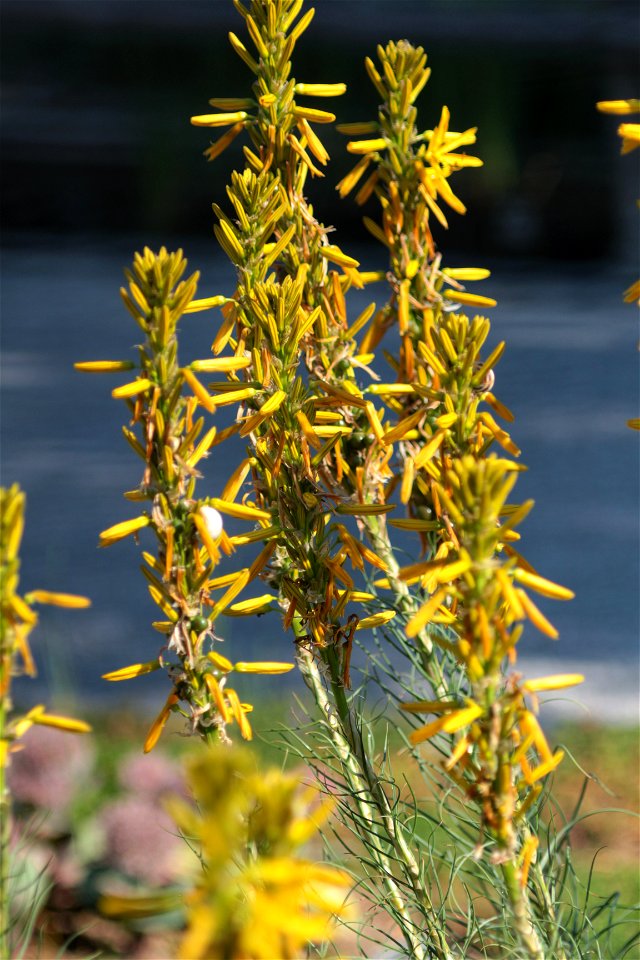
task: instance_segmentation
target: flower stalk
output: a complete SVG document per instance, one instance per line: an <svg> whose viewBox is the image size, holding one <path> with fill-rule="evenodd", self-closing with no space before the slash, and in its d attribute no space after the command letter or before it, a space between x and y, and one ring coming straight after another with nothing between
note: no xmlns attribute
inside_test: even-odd
<svg viewBox="0 0 640 960"><path fill-rule="evenodd" d="M22 675L36 676L36 668L28 638L38 622L38 615L33 606L39 604L46 604L73 609L87 608L91 601L83 596L40 590L36 590L23 596L19 594L20 548L24 527L25 495L15 483L9 488L0 488L0 956L12 955L12 923L10 898L11 856L10 848L12 804L7 775L12 753L21 748L20 740L33 725L44 725L75 733L87 733L92 729L86 722L48 713L43 705L37 705L23 714L14 715L11 690L13 677Z"/></svg>
<svg viewBox="0 0 640 960"><path fill-rule="evenodd" d="M197 360L185 367L179 364L177 330L182 315L221 304L226 298L195 299L198 273L182 280L187 264L181 252L169 253L163 247L157 255L147 248L135 257L132 270L126 272L130 288L120 290L125 305L146 336L139 349L136 379L112 391L113 397L125 401L130 419L123 435L144 465L140 486L124 495L133 502L147 502L150 508L140 516L114 525L100 534L100 546L108 546L148 528L155 534L156 553L144 551L141 570L150 594L164 618L152 626L166 638L156 660L108 672L103 678L113 682L129 679L162 668L172 684L169 694L144 743L145 753L154 748L172 712L183 715L191 732L205 740L228 740L226 726L235 721L244 739L251 739L250 704L243 703L226 682L235 665L216 651L215 620L232 606L234 599L261 570L260 561L221 580L212 576L222 552L231 553L235 546L223 529L222 512L264 522L265 514L247 504L234 510L233 497L196 499L196 483L202 476L196 467L218 441L215 425L205 431L205 416L198 416L199 408L213 414L217 404L200 379L201 374L220 367L215 361ZM83 362L75 365L82 372L106 372L125 369L121 362ZM293 664L243 664L239 672L286 672ZM243 366L241 359L228 358L225 368L232 371ZM212 594L224 586L227 590L215 601Z"/></svg>

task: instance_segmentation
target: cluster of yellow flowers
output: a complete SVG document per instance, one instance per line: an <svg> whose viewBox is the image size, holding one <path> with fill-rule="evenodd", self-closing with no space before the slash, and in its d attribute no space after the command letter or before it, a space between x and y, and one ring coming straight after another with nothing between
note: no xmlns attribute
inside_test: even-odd
<svg viewBox="0 0 640 960"><path fill-rule="evenodd" d="M82 596L45 590L32 590L23 596L18 593L20 562L19 552L24 528L25 495L15 483L11 488L0 488L0 605L1 609L0 628L0 770L4 771L11 751L17 747L17 742L33 724L51 726L71 732L88 732L91 728L85 722L48 713L43 705L34 706L25 715L11 716L11 680L16 675L36 676L36 667L29 643L29 636L39 620L34 606L44 604L73 609L90 607L90 600Z"/></svg>
<svg viewBox="0 0 640 960"><path fill-rule="evenodd" d="M12 679L22 675L36 677L36 668L29 642L29 637L39 620L34 606L45 604L72 609L87 608L91 601L83 596L37 589L22 595L18 592L20 569L20 549L24 528L25 494L16 483L8 488L0 488L0 955L9 956L12 948L9 888L12 868L12 854L10 847L13 826L11 815L11 795L7 782L7 770L11 761L11 754L22 748L21 738L33 725L43 725L74 733L87 733L92 729L86 722L48 712L43 704L36 705L25 713L14 715L12 699Z"/></svg>
<svg viewBox="0 0 640 960"><path fill-rule="evenodd" d="M248 754L222 748L191 762L187 775L199 810L175 799L168 807L183 834L196 844L204 868L186 901L188 928L178 955L183 960L204 960L215 957L293 960L310 941L319 942L326 938L336 917L346 919L351 915L346 900L353 881L349 874L332 866L298 857L297 850L314 836L333 808L330 800L314 805L317 790L302 787L297 777L276 770L258 771Z"/></svg>
<svg viewBox="0 0 640 960"><path fill-rule="evenodd" d="M485 268L445 268L431 231L433 219L446 228L445 206L462 215L466 208L449 183L455 173L483 162L465 152L476 140L476 129L452 132L446 106L435 128L419 131L415 101L429 78L425 52L405 41L378 48L379 68L368 58L365 66L382 101L376 121L339 125L352 138L346 148L359 159L337 188L343 197L357 187L356 202L378 199L382 222L365 217L366 228L389 250L389 271L367 273L333 241L305 196L306 178L320 176L329 156L315 128L334 121L334 113L304 105L304 97L339 97L345 84L296 83L290 61L296 43L313 18L313 9L301 16L302 0L252 0L248 8L234 0L256 51L252 54L234 33L230 44L255 76L251 98L212 98L213 112L191 118L195 127L228 128L204 153L212 161L245 130L250 138L244 172L234 173L227 191L233 214L214 204L216 238L237 272L234 295L195 300L196 276L179 283L185 266L181 253L137 254L124 302L145 335L135 380L113 391L128 407L131 419L124 435L145 464L142 482L128 499L152 501L150 512L102 532L104 546L149 526L157 538L157 553L144 553L143 575L165 619L153 625L168 638L158 658L106 674L116 681L163 667L173 682L170 696L148 735L145 750L153 747L171 711L180 711L203 738L226 740L225 725L234 719L247 739L249 708L225 683L230 672L283 672L291 663L233 663L214 649L216 619L222 612L243 616L279 607L295 636L300 667L329 721L363 833L376 816L383 840L372 856L412 954L422 957L421 933L405 907L400 881L413 892L423 926L439 958L449 954L414 857L389 811L388 797L363 747L349 690L351 649L356 631L383 626L400 613L435 699L402 704L404 711L437 716L412 734L415 745L442 733L449 738L445 769L479 808L482 836L491 840L528 956L539 958L542 949L530 920L525 888L537 841L522 825L544 778L561 761L562 752L552 753L536 718L536 692L581 682L576 674L527 681L508 673L525 618L551 637L557 633L525 589L564 600L573 594L537 574L512 546L520 538L516 528L533 505L507 502L521 466L490 451L495 444L514 458L521 452L495 416L509 422L514 418L492 391L504 343L482 356L491 325L486 317L460 314L460 306L491 308L495 299L468 292L463 285L490 276ZM178 365L176 325L183 313L220 307L223 319L213 339L213 358ZM221 896L213 872L193 894L189 956L205 956L220 950L217 897ZM197 462L233 435L247 440L247 455L231 474L220 496L196 499ZM373 302L349 325L345 298L350 288L385 280L390 284L389 299L379 310ZM389 527L417 532L424 560L400 568L390 538ZM262 545L252 565L216 578L216 562L245 543ZM394 375L385 383L371 366L382 339L393 327L398 332L398 353L383 351ZM196 413L236 405L235 422L219 432ZM268 948L292 956L274 900L274 936ZM253 529L234 537L226 536L221 513L253 522ZM240 593L258 577L276 592L237 600ZM208 807L201 844L222 842L210 825L221 817ZM87 371L133 370L133 363L78 363ZM386 606L356 582L379 575L371 589L392 591ZM260 881L262 918L264 891L285 875L271 865ZM230 955L261 955L259 944L235 940ZM389 520L396 492L407 517ZM201 374L220 374L220 379L204 384ZM199 828L182 810L188 830Z"/></svg>
<svg viewBox="0 0 640 960"><path fill-rule="evenodd" d="M640 112L640 99L627 99L612 101L599 101L596 106L600 112L617 115L628 115ZM622 140L621 153L624 155L640 147L640 124L627 122L619 124L618 133ZM628 303L636 303L640 306L640 279L632 284L624 293L624 301ZM633 429L640 430L640 418L633 418L626 422Z"/></svg>
<svg viewBox="0 0 640 960"><path fill-rule="evenodd" d="M177 326L182 315L223 303L225 297L196 301L197 273L182 281L187 264L181 252L169 253L163 248L157 255L148 249L135 257L132 272L127 272L129 291L121 289L124 304L147 337L140 348L136 379L114 389L111 395L126 402L131 420L122 430L131 447L145 463L140 487L125 494L130 501L150 501L150 511L101 532L100 546L108 546L149 526L156 535L157 554L144 551L141 572L147 581L149 593L165 618L152 624L166 639L159 656L152 661L133 664L104 675L110 681L125 680L163 668L172 682L171 692L145 739L145 752L153 749L172 710L185 715L192 731L205 738L226 738L225 726L235 719L245 740L253 734L246 714L252 710L226 682L229 672L283 673L293 668L293 664L275 662L234 664L214 650L216 617L231 608L236 595L258 575L268 556L265 552L249 567L230 577L211 576L222 551L232 553L239 538L228 537L223 529L222 512L248 519L263 519L264 511L233 502L243 476L236 474L219 499L196 500L197 465L219 439L215 425L203 433L205 422L197 408L213 413L219 403L234 402L229 394L215 402L196 374L238 369L247 365L243 358L198 360L182 368L178 361ZM75 364L77 370L95 373L129 371L136 365L128 361L88 361ZM212 591L227 588L218 600L211 599Z"/></svg>

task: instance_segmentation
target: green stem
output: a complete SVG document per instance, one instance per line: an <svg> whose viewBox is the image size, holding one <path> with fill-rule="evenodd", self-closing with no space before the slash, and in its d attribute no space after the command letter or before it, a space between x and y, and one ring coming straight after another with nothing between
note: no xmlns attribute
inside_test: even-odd
<svg viewBox="0 0 640 960"><path fill-rule="evenodd" d="M526 891L520 884L519 873L513 860L509 860L501 865L502 872L514 917L514 924L522 945L525 950L528 960L545 960L545 955L537 933L530 919L531 907Z"/></svg>
<svg viewBox="0 0 640 960"><path fill-rule="evenodd" d="M403 874L403 881L412 891L414 901L421 911L430 942L425 944L417 931L398 881L394 875L391 860L373 829L364 836L361 824L357 824L361 837L374 857L395 915L412 958L420 960L430 956L439 960L450 960L451 956L445 937L434 916L435 912L423 882L420 868L395 820L384 791L365 752L361 737L357 733L353 716L340 675L338 662L332 651L324 658L329 670L333 705L329 700L313 655L302 648L299 655L302 673L320 711L326 719L350 792L354 799L362 822L374 824L383 829L389 846Z"/></svg>

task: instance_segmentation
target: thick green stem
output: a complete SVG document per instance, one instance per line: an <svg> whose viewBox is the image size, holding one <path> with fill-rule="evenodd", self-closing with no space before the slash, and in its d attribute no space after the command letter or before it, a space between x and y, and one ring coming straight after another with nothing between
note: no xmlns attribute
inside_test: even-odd
<svg viewBox="0 0 640 960"><path fill-rule="evenodd" d="M501 865L502 872L514 917L514 924L522 945L525 950L528 960L546 960L542 945L530 918L531 908L526 891L520 884L519 872L513 860L509 860Z"/></svg>
<svg viewBox="0 0 640 960"><path fill-rule="evenodd" d="M405 897L394 874L391 860L377 836L375 829L368 831L365 838L367 847L373 854L383 883L411 956L417 960L430 957L440 960L450 960L451 956L445 937L434 916L434 910L424 885L419 866L396 823L383 789L364 750L362 739L358 734L335 658L327 657L333 703L329 699L313 655L304 649L300 651L300 663L304 678L312 693L320 711L326 719L350 791L358 808L358 829L362 832L362 823L369 823L383 829L390 849L403 874L402 880L412 891L414 901L421 911L430 942L424 943L410 914Z"/></svg>

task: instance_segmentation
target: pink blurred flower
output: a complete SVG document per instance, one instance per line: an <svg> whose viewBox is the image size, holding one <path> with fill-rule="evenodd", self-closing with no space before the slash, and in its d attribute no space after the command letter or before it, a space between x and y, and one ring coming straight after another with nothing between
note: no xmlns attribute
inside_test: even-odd
<svg viewBox="0 0 640 960"><path fill-rule="evenodd" d="M123 788L139 797L145 797L155 801L166 794L178 794L185 796L187 792L185 780L181 769L178 764L160 753L152 753L145 756L137 753L129 756L123 763L118 774L119 782Z"/></svg>
<svg viewBox="0 0 640 960"><path fill-rule="evenodd" d="M8 773L8 780L12 794L17 801L60 813L65 811L75 796L83 787L91 773L94 759L94 751L91 743L85 739L51 727L34 726L24 735L23 748L12 755Z"/></svg>
<svg viewBox="0 0 640 960"><path fill-rule="evenodd" d="M159 885L176 879L180 874L179 854L183 853L184 841L176 835L176 826L166 812L157 804L144 797L131 796L115 801L103 808L101 819L106 841L105 859L112 867L151 885Z"/></svg>

